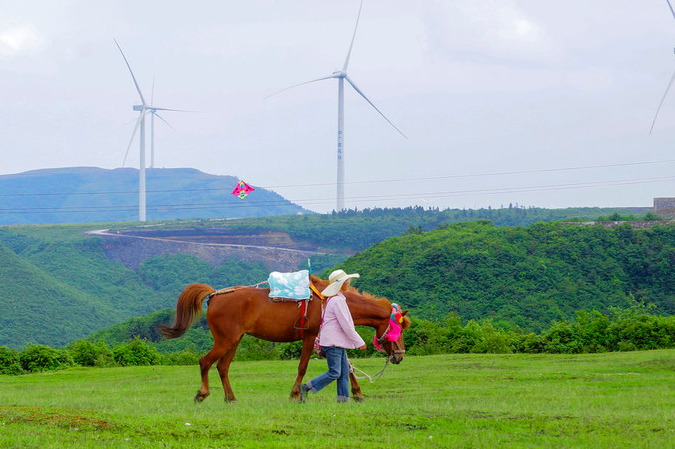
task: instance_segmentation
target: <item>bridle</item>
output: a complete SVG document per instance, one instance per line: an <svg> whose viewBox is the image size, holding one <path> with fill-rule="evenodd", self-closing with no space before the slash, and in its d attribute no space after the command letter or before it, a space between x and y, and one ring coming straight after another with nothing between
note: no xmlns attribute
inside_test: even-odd
<svg viewBox="0 0 675 449"><path fill-rule="evenodd" d="M392 346L392 350L388 357L390 358L395 355L401 354L405 354L405 349L402 348L397 339L397 340L389 342L394 346L395 344L396 350ZM384 343L388 341L387 336L391 329L391 320L387 326L387 327L381 337L377 337L377 341L380 346L384 349Z"/></svg>

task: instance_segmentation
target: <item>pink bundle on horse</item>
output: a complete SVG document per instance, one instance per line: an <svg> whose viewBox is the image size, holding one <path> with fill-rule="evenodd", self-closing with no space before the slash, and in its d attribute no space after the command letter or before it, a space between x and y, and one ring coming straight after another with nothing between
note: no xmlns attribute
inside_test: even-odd
<svg viewBox="0 0 675 449"><path fill-rule="evenodd" d="M270 288L236 287L218 291L205 284L191 284L180 295L177 302L175 322L171 327L159 326L166 339L181 337L201 313L203 301L209 298L207 312L207 322L214 339L214 346L200 361L202 384L194 399L199 403L209 395L208 371L215 362L222 381L226 401L236 401L228 376L229 367L241 339L246 334L271 342L291 342L299 340L303 342L297 376L291 391L291 397L300 401L299 387L305 374L320 326L322 298L317 294L327 286L329 282L310 275L310 281L317 289L311 293L305 313L307 322L302 326L296 326L301 316L296 302L276 302L269 299ZM392 304L387 299L374 297L350 287L344 294L355 325L374 327L376 343L388 354L388 360L395 364L402 362L405 350L401 330L410 326L410 319L397 308L397 321L393 321ZM351 389L354 399L361 400L363 396L355 376L350 373Z"/></svg>

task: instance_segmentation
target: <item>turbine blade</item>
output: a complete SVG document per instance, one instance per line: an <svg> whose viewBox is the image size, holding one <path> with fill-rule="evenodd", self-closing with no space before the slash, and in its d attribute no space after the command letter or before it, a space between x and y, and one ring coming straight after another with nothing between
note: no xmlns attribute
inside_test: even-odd
<svg viewBox="0 0 675 449"><path fill-rule="evenodd" d="M119 50L122 55L127 66L129 70L135 85L140 97L143 104L144 105L146 104L145 100L139 86L131 68L129 63L120 46L117 42L118 41L114 40Z"/></svg>
<svg viewBox="0 0 675 449"><path fill-rule="evenodd" d="M166 124L170 128L175 131L175 129L171 124L158 114L154 112L153 111L154 116L158 118Z"/></svg>
<svg viewBox="0 0 675 449"><path fill-rule="evenodd" d="M154 102L154 94L155 82L155 78L153 75L152 85L151 96L151 100L150 104L153 104Z"/></svg>
<svg viewBox="0 0 675 449"><path fill-rule="evenodd" d="M675 71L674 71L669 82L664 94L660 102L655 115L652 123L651 126L649 134L651 135L652 132L656 122L658 115L663 104L674 81L675 81Z"/></svg>
<svg viewBox="0 0 675 449"><path fill-rule="evenodd" d="M355 84L347 75L345 78L350 85L355 89L357 93L361 95L379 114L395 129L405 138L407 139L407 136L399 129L380 111L365 95Z"/></svg>
<svg viewBox="0 0 675 449"><path fill-rule="evenodd" d="M122 168L124 168L128 155L136 133L139 127L145 111L142 111L140 114L138 119L137 119L135 127L132 133L131 139L130 139L128 147L127 147L122 166Z"/></svg>
<svg viewBox="0 0 675 449"><path fill-rule="evenodd" d="M163 111L180 112L195 113L199 113L202 111L184 110L173 109L167 108L163 108L151 106L150 106L146 109L150 109L152 111Z"/></svg>
<svg viewBox="0 0 675 449"><path fill-rule="evenodd" d="M270 97L290 89L315 82L328 79L335 78L337 77L335 75L331 75L329 76L328 76L309 81L290 86L290 87L285 88L275 92L263 98L264 99L266 99Z"/></svg>
<svg viewBox="0 0 675 449"><path fill-rule="evenodd" d="M666 0L673 16L675 19L675 11L672 6L669 0Z"/></svg>
<svg viewBox="0 0 675 449"><path fill-rule="evenodd" d="M361 12L363 4L363 0L361 0L359 11L357 17L356 23L351 42L346 58L342 71L346 71L349 63L350 57L352 50L356 34L360 17Z"/></svg>
<svg viewBox="0 0 675 449"><path fill-rule="evenodd" d="M119 126L122 127L126 127L128 125L137 121L137 119L134 119L130 120L126 122Z"/></svg>

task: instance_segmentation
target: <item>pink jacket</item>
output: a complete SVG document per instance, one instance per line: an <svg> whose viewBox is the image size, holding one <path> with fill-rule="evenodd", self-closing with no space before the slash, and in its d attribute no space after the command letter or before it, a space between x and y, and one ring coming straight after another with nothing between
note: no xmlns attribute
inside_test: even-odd
<svg viewBox="0 0 675 449"><path fill-rule="evenodd" d="M324 314L323 325L320 332L320 345L323 347L334 346L349 349L356 349L366 344L356 331L354 327L354 323L344 295L340 291L335 296L328 298L326 308Z"/></svg>

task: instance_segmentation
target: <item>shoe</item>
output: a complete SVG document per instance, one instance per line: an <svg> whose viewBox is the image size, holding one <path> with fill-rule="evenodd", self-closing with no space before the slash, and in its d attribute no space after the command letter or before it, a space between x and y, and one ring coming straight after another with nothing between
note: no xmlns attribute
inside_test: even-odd
<svg viewBox="0 0 675 449"><path fill-rule="evenodd" d="M307 398L307 394L308 392L306 388L306 384L304 382L300 387L300 401L301 403L305 403Z"/></svg>

